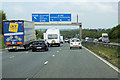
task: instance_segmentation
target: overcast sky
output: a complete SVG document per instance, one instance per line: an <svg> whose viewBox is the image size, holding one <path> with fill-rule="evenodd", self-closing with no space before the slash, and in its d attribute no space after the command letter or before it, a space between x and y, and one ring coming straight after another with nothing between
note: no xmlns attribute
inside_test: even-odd
<svg viewBox="0 0 120 80"><path fill-rule="evenodd" d="M79 22L82 22L83 26L83 28L97 29L98 28L111 28L117 25L118 23L118 1L116 0L112 1L114 0L90 0L58 0L60 1L52 0L44 0L40 1L36 0L29 0L29 3L27 0L26 2L22 0L19 1L15 0L6 0L2 1L2 8L6 14L7 15L7 19L18 19L31 20L32 16L31 16L33 12L50 12L48 13L55 12L62 12L60 13L68 12L72 14L72 22L76 22L76 17L77 13L79 17ZM75 26L71 27L67 26L62 26L62 28L76 28ZM44 28L42 27L38 27L38 26L35 28ZM61 27L60 25L59 27Z"/></svg>

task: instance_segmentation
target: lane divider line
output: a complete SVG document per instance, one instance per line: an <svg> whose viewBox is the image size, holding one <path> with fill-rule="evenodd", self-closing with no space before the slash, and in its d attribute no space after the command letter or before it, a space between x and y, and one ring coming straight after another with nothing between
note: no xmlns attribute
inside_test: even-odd
<svg viewBox="0 0 120 80"><path fill-rule="evenodd" d="M51 55L54 57L56 55Z"/></svg>
<svg viewBox="0 0 120 80"><path fill-rule="evenodd" d="M26 54L28 53L27 51Z"/></svg>
<svg viewBox="0 0 120 80"><path fill-rule="evenodd" d="M119 73L120 73L120 70L115 66L104 59L96 54L85 47L82 46L82 47L91 53L102 61L112 68Z"/></svg>
<svg viewBox="0 0 120 80"><path fill-rule="evenodd" d="M58 50L57 52L59 52Z"/></svg>
<svg viewBox="0 0 120 80"><path fill-rule="evenodd" d="M48 61L45 61L44 65L45 63L45 65L48 64Z"/></svg>
<svg viewBox="0 0 120 80"><path fill-rule="evenodd" d="M16 56L11 56L8 58L14 58Z"/></svg>

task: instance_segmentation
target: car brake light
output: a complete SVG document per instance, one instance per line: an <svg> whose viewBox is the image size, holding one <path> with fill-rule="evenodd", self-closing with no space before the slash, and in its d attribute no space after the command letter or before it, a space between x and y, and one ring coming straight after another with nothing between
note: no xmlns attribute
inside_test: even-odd
<svg viewBox="0 0 120 80"><path fill-rule="evenodd" d="M46 45L44 42L43 45Z"/></svg>
<svg viewBox="0 0 120 80"><path fill-rule="evenodd" d="M79 45L81 44L79 43L78 43Z"/></svg>
<svg viewBox="0 0 120 80"><path fill-rule="evenodd" d="M31 44L34 45L36 44Z"/></svg>
<svg viewBox="0 0 120 80"><path fill-rule="evenodd" d="M70 44L73 45L73 43Z"/></svg>

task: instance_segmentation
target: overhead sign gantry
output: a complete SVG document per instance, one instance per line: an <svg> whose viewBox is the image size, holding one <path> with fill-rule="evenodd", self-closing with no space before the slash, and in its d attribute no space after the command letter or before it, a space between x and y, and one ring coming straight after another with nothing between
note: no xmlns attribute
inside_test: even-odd
<svg viewBox="0 0 120 80"><path fill-rule="evenodd" d="M75 26L76 25L80 27L80 39L82 39L82 23L77 23L79 22L75 23L70 22L73 20L71 19L72 17L71 13L32 13L32 21L34 21L35 25L44 26L49 26L54 25L59 26L64 25L69 26L67 25L71 26Z"/></svg>

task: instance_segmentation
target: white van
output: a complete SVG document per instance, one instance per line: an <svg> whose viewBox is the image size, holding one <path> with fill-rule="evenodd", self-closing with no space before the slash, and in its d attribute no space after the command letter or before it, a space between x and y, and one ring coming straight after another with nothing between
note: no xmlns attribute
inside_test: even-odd
<svg viewBox="0 0 120 80"><path fill-rule="evenodd" d="M45 42L46 40L49 46L56 45L60 46L60 30L55 28L50 28L52 29L48 29L46 32L45 34L44 32L44 36Z"/></svg>

